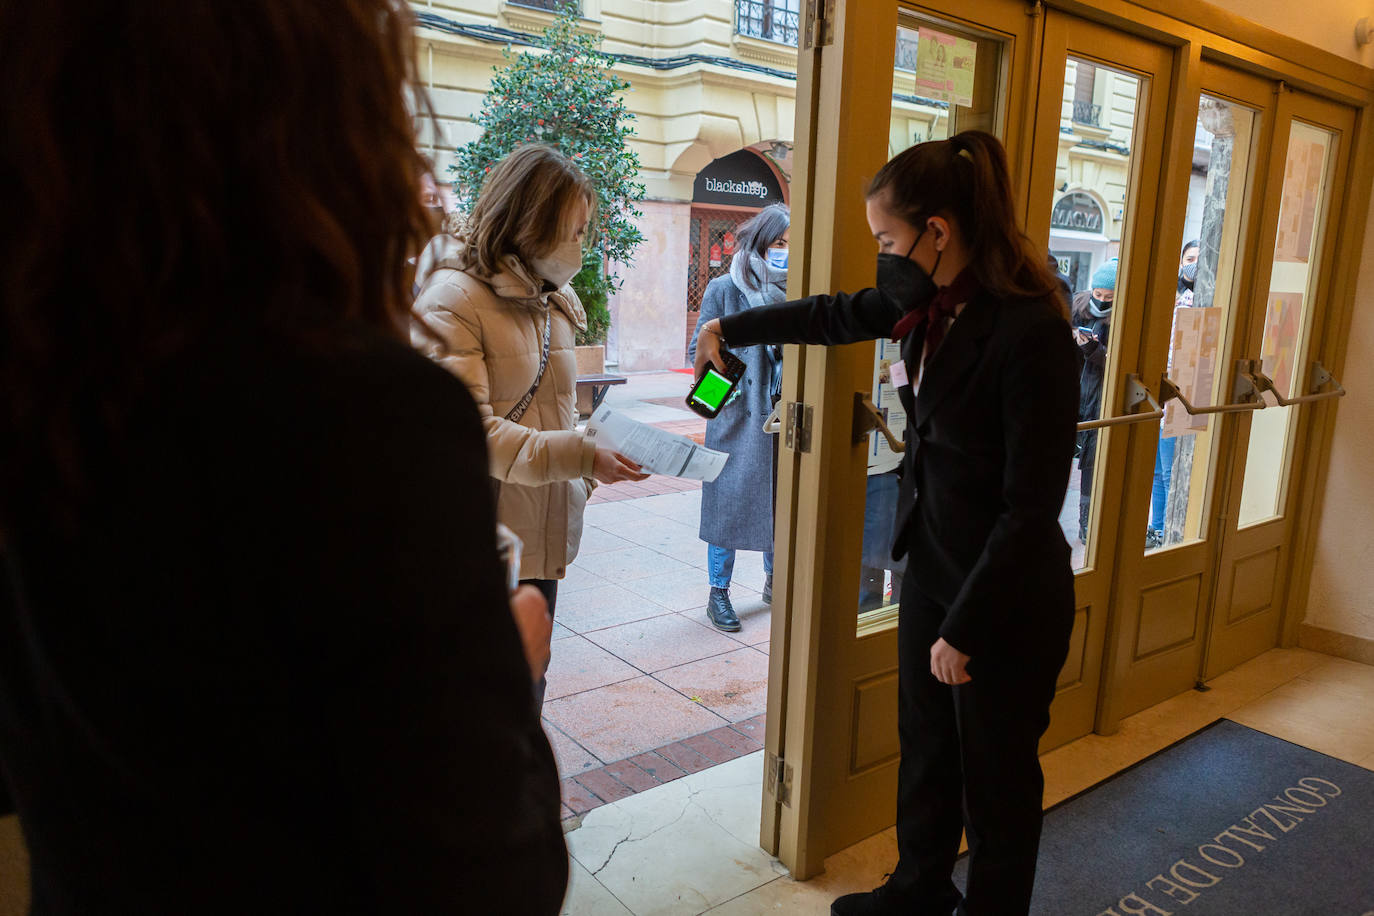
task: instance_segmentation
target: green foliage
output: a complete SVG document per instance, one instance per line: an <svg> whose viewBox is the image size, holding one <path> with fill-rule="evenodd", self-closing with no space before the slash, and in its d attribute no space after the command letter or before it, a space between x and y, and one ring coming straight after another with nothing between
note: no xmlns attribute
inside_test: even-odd
<svg viewBox="0 0 1374 916"><path fill-rule="evenodd" d="M485 130L481 137L457 150L457 163L449 168L462 209L470 211L492 166L518 146L532 141L552 145L570 157L590 177L598 198L588 261L572 283L588 311L591 324L585 337L592 342L602 342L610 318L605 306L607 295L620 286L620 278L602 265L631 263L634 251L644 239L635 222L643 215L633 204L644 198L645 187L636 181L640 162L627 143L633 119L621 96L631 85L611 72L612 60L599 51L599 39L579 33L577 6L568 4L538 40L538 48L514 54L508 46L504 54L510 65L494 69L493 81L475 122Z"/></svg>
<svg viewBox="0 0 1374 916"><path fill-rule="evenodd" d="M576 345L604 343L611 320L608 305L612 285L606 274L600 255L595 250L585 253L582 270L572 279L571 283L585 309L587 317L587 329L577 333Z"/></svg>

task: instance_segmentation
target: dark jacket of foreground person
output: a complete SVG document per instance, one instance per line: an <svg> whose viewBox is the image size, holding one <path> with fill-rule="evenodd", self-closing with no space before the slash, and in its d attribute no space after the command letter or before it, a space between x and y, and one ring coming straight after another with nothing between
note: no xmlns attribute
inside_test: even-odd
<svg viewBox="0 0 1374 916"><path fill-rule="evenodd" d="M75 534L63 535L31 505L9 532L0 582L0 769L19 811L31 857L34 914L557 913L568 876L555 765L531 702L531 684L494 547L494 518L482 427L463 384L407 347L360 325L332 325L305 344L257 328L223 327L151 379L116 448L96 448L88 465L97 475Z"/></svg>

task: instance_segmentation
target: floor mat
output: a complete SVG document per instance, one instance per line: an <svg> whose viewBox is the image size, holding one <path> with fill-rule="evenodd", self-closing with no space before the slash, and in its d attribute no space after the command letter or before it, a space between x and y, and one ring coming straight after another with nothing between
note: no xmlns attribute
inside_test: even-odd
<svg viewBox="0 0 1374 916"><path fill-rule="evenodd" d="M1046 812L1031 914L1047 916L1126 916L1130 914L1213 916L1240 914L1343 914L1368 916L1374 907L1374 772L1225 720L1220 720ZM964 856L956 868L956 882L964 888L968 861Z"/></svg>

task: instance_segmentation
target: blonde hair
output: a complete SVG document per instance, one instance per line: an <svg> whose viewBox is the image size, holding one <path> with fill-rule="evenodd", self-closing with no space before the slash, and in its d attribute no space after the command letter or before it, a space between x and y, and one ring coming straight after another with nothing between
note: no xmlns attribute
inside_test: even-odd
<svg viewBox="0 0 1374 916"><path fill-rule="evenodd" d="M515 254L523 259L540 256L553 249L564 236L573 203L579 195L593 208L596 195L589 179L567 156L546 144L528 144L517 148L491 169L471 214L462 223L467 246L460 258L464 268L475 268L488 276L501 271L500 260L504 255Z"/></svg>

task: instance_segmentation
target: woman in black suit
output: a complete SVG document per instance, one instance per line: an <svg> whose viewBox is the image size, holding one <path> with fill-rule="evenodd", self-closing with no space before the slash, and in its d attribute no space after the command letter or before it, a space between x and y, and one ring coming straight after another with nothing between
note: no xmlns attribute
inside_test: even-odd
<svg viewBox="0 0 1374 916"><path fill-rule="evenodd" d="M831 345L888 337L902 340L902 360L894 379L909 416L893 553L910 557L899 606L899 730L901 746L897 822L900 861L884 887L835 900L834 914L1022 914L1029 908L1039 836L1043 782L1037 754L1075 615L1070 550L1057 521L1073 458L1078 400L1078 358L1057 281L1016 225L1004 150L989 134L972 131L911 148L884 165L867 191L867 218L880 247L876 288L753 309L701 328L697 373L725 347L788 342ZM962 896L950 879L963 831L967 832L971 855L967 890Z"/></svg>

